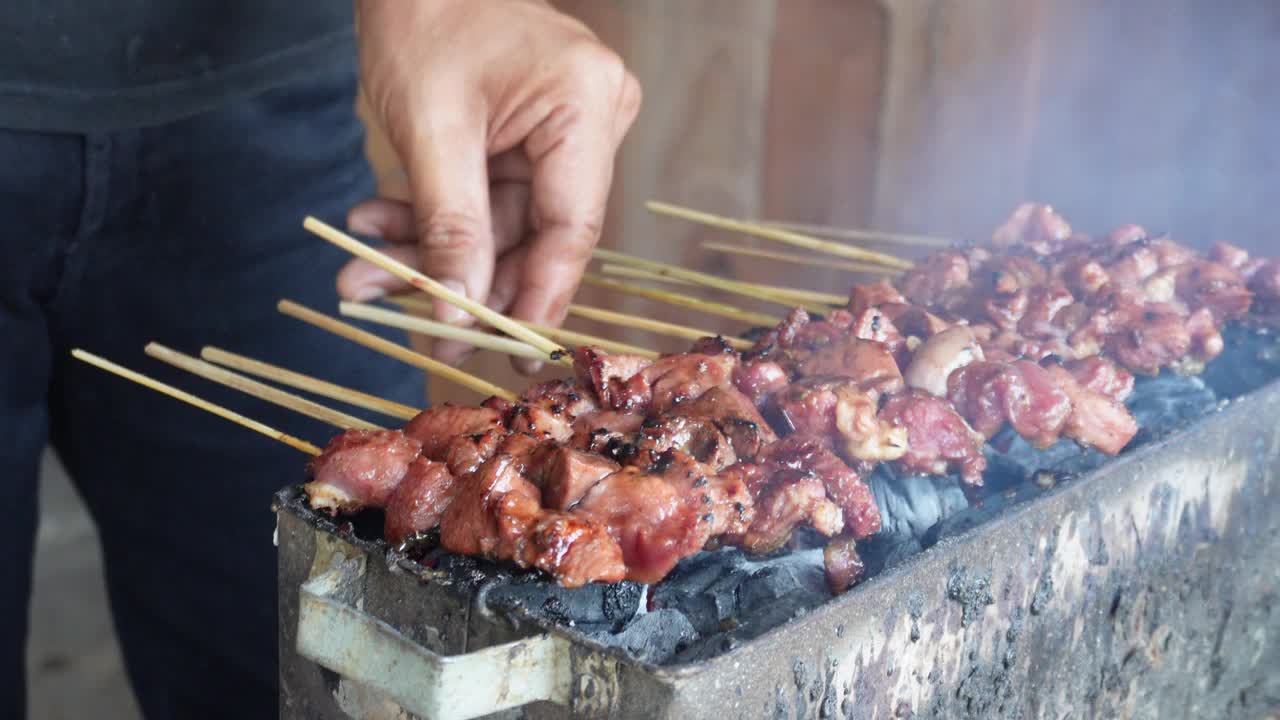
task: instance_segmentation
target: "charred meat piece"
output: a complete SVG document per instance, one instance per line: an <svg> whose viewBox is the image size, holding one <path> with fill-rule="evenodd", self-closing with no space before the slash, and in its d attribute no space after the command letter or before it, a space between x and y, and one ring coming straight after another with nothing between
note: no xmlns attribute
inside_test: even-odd
<svg viewBox="0 0 1280 720"><path fill-rule="evenodd" d="M623 412L648 415L664 413L683 403L695 400L711 388L732 383L738 360L736 355L707 355L686 353L662 357L627 379L611 381L610 400L613 409Z"/></svg>
<svg viewBox="0 0 1280 720"><path fill-rule="evenodd" d="M1271 260L1260 265L1249 280L1248 289L1254 293L1258 302L1260 312L1273 314L1280 312L1280 260Z"/></svg>
<svg viewBox="0 0 1280 720"><path fill-rule="evenodd" d="M421 443L423 454L430 459L443 460L443 454L454 437L461 435L470 435L482 433L492 429L504 427L502 412L486 407L464 407L446 403L442 405L426 409L410 420L404 428L404 433Z"/></svg>
<svg viewBox="0 0 1280 720"><path fill-rule="evenodd" d="M774 327L769 329L757 340L756 345L743 356L743 361L774 360L777 353L782 350L794 346L799 331L811 321L807 312L801 308L793 308L783 320Z"/></svg>
<svg viewBox="0 0 1280 720"><path fill-rule="evenodd" d="M869 341L846 335L818 348L807 355L799 355L797 365L799 377L837 376L855 379L861 387L883 393L899 392L903 387L903 378L895 357L883 343Z"/></svg>
<svg viewBox="0 0 1280 720"><path fill-rule="evenodd" d="M549 408L530 404L520 403L515 405L506 416L507 427L514 433L524 433L543 440L550 440L558 442L567 442L573 435L573 418L559 406Z"/></svg>
<svg viewBox="0 0 1280 720"><path fill-rule="evenodd" d="M852 380L843 378L817 377L799 381L777 395L771 415L778 419L776 424L784 434L795 434L822 440L851 460L873 463L899 459L906 451L906 429L894 427L878 419L878 395L865 391Z"/></svg>
<svg viewBox="0 0 1280 720"><path fill-rule="evenodd" d="M948 397L957 411L980 433L989 440L1007 423L1036 448L1045 448L1057 441L1071 409L1070 400L1040 366L1027 361L1020 360L1007 363L990 361L974 363L955 371L948 380Z"/></svg>
<svg viewBox="0 0 1280 720"><path fill-rule="evenodd" d="M1065 286L1052 284L1034 287L1029 291L1027 308L1018 325L1019 333L1030 338L1063 338L1068 333L1055 320L1061 311L1074 304L1075 298Z"/></svg>
<svg viewBox="0 0 1280 720"><path fill-rule="evenodd" d="M829 589L836 595L843 593L859 581L865 573L865 566L856 549L856 539L844 535L831 539L824 548L824 569Z"/></svg>
<svg viewBox="0 0 1280 720"><path fill-rule="evenodd" d="M598 523L571 513L544 511L539 513L529 533L529 540L523 545L521 555L515 559L520 566L537 568L553 576L563 587L576 588L592 582L615 583L625 579L627 571L620 546L610 535L605 527Z"/></svg>
<svg viewBox="0 0 1280 720"><path fill-rule="evenodd" d="M793 435L783 439L772 449L766 468L771 471L788 470L818 478L824 487L827 496L842 510L844 525L855 538L862 539L879 532L881 525L880 513L871 490L855 471L829 450L819 440L798 435ZM788 473L775 472L774 486Z"/></svg>
<svg viewBox="0 0 1280 720"><path fill-rule="evenodd" d="M566 415L571 419L600 409L594 399L594 389L584 388L577 380L570 378L560 378L533 385L520 396L523 402L545 408L556 415Z"/></svg>
<svg viewBox="0 0 1280 720"><path fill-rule="evenodd" d="M598 348L587 346L577 347L574 353L574 372L580 386L591 389L595 395L599 407L603 409L619 409L613 394L615 384L623 382L652 364L653 360L643 356L619 354L612 354Z"/></svg>
<svg viewBox="0 0 1280 720"><path fill-rule="evenodd" d="M586 494L572 512L601 524L619 545L626 568L626 579L642 583L654 583L666 576L678 561L701 550L709 538L713 517L707 517L711 512L699 508L700 502L690 502L682 491L658 474L645 472L639 468L627 467L600 480Z"/></svg>
<svg viewBox="0 0 1280 720"><path fill-rule="evenodd" d="M1176 266L1176 295L1192 309L1206 308L1211 312L1215 323L1219 324L1242 317L1249 311L1254 295L1246 288L1244 278L1235 270L1225 265L1203 260L1193 260Z"/></svg>
<svg viewBox="0 0 1280 720"><path fill-rule="evenodd" d="M503 429L492 429L486 432L469 435L460 435L453 438L440 458L456 478L469 474L494 455L500 445L509 433Z"/></svg>
<svg viewBox="0 0 1280 720"><path fill-rule="evenodd" d="M507 455L495 455L472 474L458 479L458 491L441 518L441 543L447 550L460 554L481 556L493 559L512 559L512 543L521 531L532 525L540 508L540 494L538 488L519 473L517 459Z"/></svg>
<svg viewBox="0 0 1280 720"><path fill-rule="evenodd" d="M764 405L772 394L787 385L790 380L788 372L777 362L766 360L755 360L741 363L736 370L733 381L736 388L755 403L759 407Z"/></svg>
<svg viewBox="0 0 1280 720"><path fill-rule="evenodd" d="M797 526L807 525L824 535L831 536L840 533L845 524L841 509L827 497L827 492L821 480L809 472L796 470L784 470L769 476L770 481L755 497L755 516L744 535L725 537L726 541L756 554L764 554L777 550L787 544Z"/></svg>
<svg viewBox="0 0 1280 720"><path fill-rule="evenodd" d="M754 459L769 445L777 441L777 436L765 421L751 400L732 386L723 386L710 389L695 401L677 407L672 414L677 417L699 417L711 419L723 435L728 438L737 457L743 459Z"/></svg>
<svg viewBox="0 0 1280 720"><path fill-rule="evenodd" d="M1106 454L1116 455L1132 440L1138 429L1136 421L1123 404L1103 394L1089 389L1077 382L1073 374L1061 366L1050 364L1045 370L1071 401L1071 409L1063 429L1063 435L1084 446L1095 448Z"/></svg>
<svg viewBox="0 0 1280 720"><path fill-rule="evenodd" d="M1168 305L1149 303L1128 327L1107 337L1106 349L1124 366L1134 372L1150 375L1157 375L1161 368L1171 366L1188 356L1192 346L1192 341L1184 316Z"/></svg>
<svg viewBox="0 0 1280 720"><path fill-rule="evenodd" d="M852 316L857 317L867 310L889 304L906 304L907 300L902 293L884 278L871 285L856 285L851 292L849 304L846 309Z"/></svg>
<svg viewBox="0 0 1280 720"><path fill-rule="evenodd" d="M1210 260L1238 271L1249 263L1250 259L1249 253L1244 249L1224 241L1216 241L1211 248L1209 255Z"/></svg>
<svg viewBox="0 0 1280 720"><path fill-rule="evenodd" d="M567 510L580 501L587 491L603 478L622 469L618 463L593 453L562 447L554 450L539 469L542 491L542 501L545 507L557 510Z"/></svg>
<svg viewBox="0 0 1280 720"><path fill-rule="evenodd" d="M444 464L419 457L409 465L407 473L391 494L385 507L384 538L395 545L415 534L427 531L437 526L441 517L453 498L457 485L454 476Z"/></svg>
<svg viewBox="0 0 1280 720"><path fill-rule="evenodd" d="M1061 253L1073 235L1070 225L1050 205L1041 203L1023 203L1015 209L1010 218L995 231L992 238L992 246L999 250L1016 250L1025 248L1039 255L1053 255Z"/></svg>
<svg viewBox="0 0 1280 720"><path fill-rule="evenodd" d="M1131 373L1099 355L1067 362L1064 366L1081 386L1094 392L1102 394L1122 403L1132 394L1135 380Z"/></svg>
<svg viewBox="0 0 1280 720"><path fill-rule="evenodd" d="M707 417L669 416L664 419L654 417L646 420L634 443L640 452L631 460L631 464L648 465L657 462L656 458L674 449L718 470L733 464L739 460L730 441L720 430L715 421Z"/></svg>
<svg viewBox="0 0 1280 720"><path fill-rule="evenodd" d="M422 446L418 441L397 430L348 430L335 437L318 457L311 461L309 471L312 479L304 487L312 508L333 514L354 512L367 507L383 508L392 492L405 475L411 462L419 456Z"/></svg>
<svg viewBox="0 0 1280 720"><path fill-rule="evenodd" d="M983 474L987 465L983 450L985 438L972 429L952 406L942 398L919 390L910 390L905 393L890 397L880 411L881 419L896 427L905 428L907 435L907 451L896 463L909 473L944 475L952 469L958 470L964 483L975 486L983 485Z"/></svg>
<svg viewBox="0 0 1280 720"><path fill-rule="evenodd" d="M910 303L932 309L947 309L947 300L957 297L971 286L971 266L969 258L962 252L953 249L932 254L903 276L900 282L903 294Z"/></svg>

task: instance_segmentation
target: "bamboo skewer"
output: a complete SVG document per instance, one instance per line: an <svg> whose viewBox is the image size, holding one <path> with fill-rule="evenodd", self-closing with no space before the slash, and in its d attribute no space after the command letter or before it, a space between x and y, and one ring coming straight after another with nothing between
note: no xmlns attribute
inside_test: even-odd
<svg viewBox="0 0 1280 720"><path fill-rule="evenodd" d="M778 261L793 264L834 269L855 273L890 275L898 275L901 271L871 264L834 260L828 257L799 255L724 243L707 241L702 243L703 248L716 252Z"/></svg>
<svg viewBox="0 0 1280 720"><path fill-rule="evenodd" d="M522 321L517 321L548 337L573 346L596 346L612 353L640 355L656 359L660 355L653 350L601 337L557 327L548 326ZM408 309L430 312L430 304L416 297L394 296L387 300ZM572 366L572 361L567 355L556 361L566 366ZM488 337L506 341L511 340L481 333ZM500 352L507 352L500 347L491 347ZM405 316L405 318L417 320L417 316ZM423 331L422 334L430 335L433 333Z"/></svg>
<svg viewBox="0 0 1280 720"><path fill-rule="evenodd" d="M668 264L628 255L614 251L597 248L592 252L596 258L607 263L616 263L647 271L658 276L675 278L691 284L701 285L789 307L799 304L811 310L821 312L826 311L802 302L797 303L793 296L784 296L758 286ZM609 265L605 265L604 272L609 273Z"/></svg>
<svg viewBox="0 0 1280 720"><path fill-rule="evenodd" d="M521 341L481 331L456 326L405 313L397 312L364 303L340 302L339 313L345 316L364 320L427 336L463 342L476 347L500 352L508 355L536 360L546 360L543 352ZM413 305L415 309L431 310L429 300ZM408 307L414 298L405 298L404 306Z"/></svg>
<svg viewBox="0 0 1280 720"><path fill-rule="evenodd" d="M514 393L449 365L406 348L373 334L310 309L288 300L280 300L277 307L281 313L315 326L416 367L420 368L440 377L468 388L484 396L495 396L514 401L518 399Z"/></svg>
<svg viewBox="0 0 1280 720"><path fill-rule="evenodd" d="M948 239L924 235L897 233L860 229L852 229L799 223L772 221L762 221L760 224L785 230L827 238L934 248L950 248L954 243Z"/></svg>
<svg viewBox="0 0 1280 720"><path fill-rule="evenodd" d="M206 411L314 456L322 454L320 448L306 441L287 434L228 409L124 367L78 348L71 351L73 357L111 373Z"/></svg>
<svg viewBox="0 0 1280 720"><path fill-rule="evenodd" d="M714 315L729 318L755 326L769 326L777 324L781 319L771 315L746 310L732 305L706 300L692 296L628 283L588 272L583 275L583 283L590 285Z"/></svg>
<svg viewBox="0 0 1280 720"><path fill-rule="evenodd" d="M286 408L345 430L352 429L375 430L385 429L378 425L324 406L291 393L286 392L210 363L174 350L158 343L152 342L145 347L146 354L206 379L240 391L254 397Z"/></svg>
<svg viewBox="0 0 1280 720"><path fill-rule="evenodd" d="M655 333L684 339L697 340L708 337L721 337L736 349L750 349L754 344L744 339L735 337L725 337L718 333L607 310L578 305L570 305L567 311L570 315L626 327L641 329Z"/></svg>
<svg viewBox="0 0 1280 720"><path fill-rule="evenodd" d="M743 289L718 288L731 293L735 293L790 307L799 306L811 311L822 313L829 312L831 305L844 305L849 301L846 297L834 294L777 286L731 281L743 286ZM605 263L601 268L604 273L632 278L686 285L698 284L672 275L665 271L654 271Z"/></svg>
<svg viewBox="0 0 1280 720"><path fill-rule="evenodd" d="M652 201L645 204L653 212L701 224L751 235L846 258L879 264L898 269L910 269L915 266L911 261L889 254L817 238L790 231L753 222L739 220L660 202Z"/></svg>
<svg viewBox="0 0 1280 720"><path fill-rule="evenodd" d="M205 346L200 354L204 360L242 372L353 405L403 420L410 420L422 410L413 407L381 398L292 371L277 366L213 347Z"/></svg>
<svg viewBox="0 0 1280 720"><path fill-rule="evenodd" d="M480 303L451 290L437 281L357 240L316 218L309 216L302 223L306 229L356 256L368 261L404 280L414 287L436 298L450 303L489 325L531 345L541 350L549 356L564 352L564 348L524 326Z"/></svg>

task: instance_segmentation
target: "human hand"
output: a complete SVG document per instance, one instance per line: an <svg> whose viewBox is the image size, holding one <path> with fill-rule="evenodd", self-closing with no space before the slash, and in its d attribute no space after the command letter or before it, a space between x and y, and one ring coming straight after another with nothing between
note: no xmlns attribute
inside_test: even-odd
<svg viewBox="0 0 1280 720"><path fill-rule="evenodd" d="M617 150L640 109L641 89L620 60L583 25L540 0L432 0L428 2L356 0L362 90L405 168L411 205L376 199L352 208L347 222L352 232L379 237L391 245L387 252L453 289L520 320L559 325L600 235ZM364 260L353 260L338 275L338 291L344 298L365 300L408 286ZM433 308L436 319L457 324L470 324L472 317L439 300ZM454 363L467 351L463 345L439 344L435 354ZM516 366L531 373L537 365L524 360Z"/></svg>

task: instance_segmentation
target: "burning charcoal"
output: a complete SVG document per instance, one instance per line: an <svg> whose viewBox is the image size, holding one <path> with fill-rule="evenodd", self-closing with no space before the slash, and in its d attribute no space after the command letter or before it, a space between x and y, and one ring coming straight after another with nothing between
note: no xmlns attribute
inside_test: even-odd
<svg viewBox="0 0 1280 720"><path fill-rule="evenodd" d="M602 608L603 615L606 620L617 625L627 622L636 616L641 598L643 594L641 585L631 582L624 582L605 586L603 591Z"/></svg>
<svg viewBox="0 0 1280 720"><path fill-rule="evenodd" d="M594 584L574 589L565 588L554 582L536 575L521 575L509 580L496 580L484 589L480 600L488 610L499 612L505 612L541 618L558 625L566 626L607 624L613 621L606 613L606 584Z"/></svg>
<svg viewBox="0 0 1280 720"><path fill-rule="evenodd" d="M1224 352L1213 362L1209 363L1202 377L1206 385L1214 390L1219 397L1234 398L1255 390L1280 376L1280 334L1269 328L1256 328L1230 323L1222 331L1224 342Z"/></svg>
<svg viewBox="0 0 1280 720"><path fill-rule="evenodd" d="M1161 438L1210 412L1217 406L1218 396L1198 377L1185 377L1169 372L1153 378L1143 377L1136 382L1133 393L1127 404L1139 424L1140 430L1133 444L1149 442Z"/></svg>
<svg viewBox="0 0 1280 720"><path fill-rule="evenodd" d="M594 633L593 638L603 643L620 647L641 662L660 664L668 661L677 651L685 648L698 638L696 631L680 611L669 609L659 609L639 616L618 634Z"/></svg>
<svg viewBox="0 0 1280 720"><path fill-rule="evenodd" d="M880 465L868 480L881 510L882 522L881 536L906 536L918 539L931 527L943 518L967 508L968 502L957 477L924 476L898 474L887 465Z"/></svg>
<svg viewBox="0 0 1280 720"><path fill-rule="evenodd" d="M769 563L761 563L764 567L746 577L738 590L739 603L744 614L749 614L764 606L772 604L798 590L808 590L812 595L830 595L826 587L821 550L810 550L784 555Z"/></svg>

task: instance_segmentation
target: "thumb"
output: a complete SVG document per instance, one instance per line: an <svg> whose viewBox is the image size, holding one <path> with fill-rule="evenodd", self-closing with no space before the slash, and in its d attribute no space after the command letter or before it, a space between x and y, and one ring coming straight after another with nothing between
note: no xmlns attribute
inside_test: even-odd
<svg viewBox="0 0 1280 720"><path fill-rule="evenodd" d="M481 123L464 123L456 128L415 134L416 139L404 154L410 194L414 207L415 233L417 237L419 266L423 273L471 299L483 302L489 293L495 260L495 248L491 226L486 145ZM471 324L471 315L447 302L436 300L433 314L437 320L457 324Z"/></svg>

